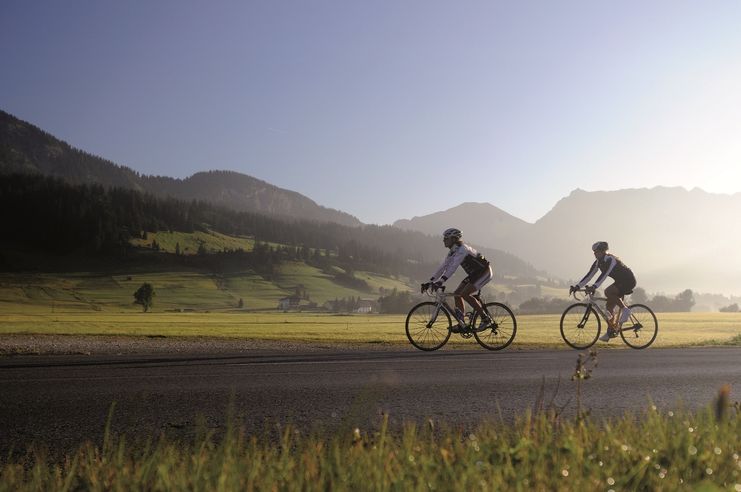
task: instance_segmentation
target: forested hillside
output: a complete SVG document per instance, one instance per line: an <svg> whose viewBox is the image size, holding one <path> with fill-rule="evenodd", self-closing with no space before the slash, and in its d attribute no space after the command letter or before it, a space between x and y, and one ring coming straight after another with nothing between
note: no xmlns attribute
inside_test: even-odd
<svg viewBox="0 0 741 492"><path fill-rule="evenodd" d="M204 254L199 258L173 255L168 261L219 264L224 268L252 265L258 268L285 257L295 259L298 250L303 259L331 262L349 271L364 270L419 279L429 274L445 253L439 238L386 226L372 226L352 227L331 223L281 219L253 213L240 212L201 201L184 201L121 188L107 188L100 185L73 185L56 178L18 174L1 176L0 181L0 207L8 212L2 242L2 250L7 258L11 251L35 252L46 255L100 255L113 258L135 255L138 251L130 243L147 231L212 231L233 236L248 236L259 246L250 251L221 251L219 255ZM511 255L500 251L482 249L493 260L498 275L521 278L532 278L539 274L534 268ZM4 268L19 267L11 262L6 259Z"/></svg>
<svg viewBox="0 0 741 492"><path fill-rule="evenodd" d="M213 171L197 173L184 179L161 176L142 175L129 168L77 149L35 126L0 110L0 174L23 173L40 174L58 177L72 184L98 184L107 187L118 187L148 192L164 197L170 196L188 201L195 199L207 201L240 211L253 212L276 216L293 217L324 222L335 222L346 225L357 226L361 224L358 219L346 213L319 205L309 198L293 191L283 189L266 182L244 174L230 171ZM216 163L204 163L205 167Z"/></svg>

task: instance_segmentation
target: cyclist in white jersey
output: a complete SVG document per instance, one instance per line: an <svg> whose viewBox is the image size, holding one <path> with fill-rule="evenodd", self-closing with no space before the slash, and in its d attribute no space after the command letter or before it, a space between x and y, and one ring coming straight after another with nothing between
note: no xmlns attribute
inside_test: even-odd
<svg viewBox="0 0 741 492"><path fill-rule="evenodd" d="M450 249L442 264L432 276L429 282L420 285L423 292L432 287L438 288L453 275L460 265L468 275L455 290L455 313L458 323L451 331L458 333L466 331L464 315L464 300L469 303L478 314L482 322L476 330L483 330L491 324L491 320L484 310L480 300L474 296L486 284L492 279L492 271L490 262L473 248L462 242L462 232L455 228L447 228L443 234L444 246Z"/></svg>

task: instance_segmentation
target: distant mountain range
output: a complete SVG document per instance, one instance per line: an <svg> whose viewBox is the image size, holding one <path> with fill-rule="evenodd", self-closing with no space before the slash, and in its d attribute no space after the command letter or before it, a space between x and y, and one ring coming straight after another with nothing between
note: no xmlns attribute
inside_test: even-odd
<svg viewBox="0 0 741 492"><path fill-rule="evenodd" d="M38 128L0 110L0 174L27 174L60 178L71 185L92 184L129 189L162 197L171 197L185 201L199 200L227 209L267 216L273 218L264 224L260 239L267 240L289 226L305 232L294 234L291 244L311 244L311 242L342 244L355 242L362 247L377 249L393 256L409 254L409 259L437 262L443 258L444 252L441 243L417 232L406 232L390 226L364 225L356 218L346 213L320 206L311 199L293 191L282 189L247 175L229 171L211 171L198 173L186 179L141 175L131 169L77 149ZM546 275L520 259L503 251L483 248L484 253L499 265L499 273L513 278L530 278ZM325 231L325 238L332 236L332 241L319 241L305 231L310 226L305 221L322 223L331 227L314 226L314 231ZM222 212L221 222L233 221ZM331 247L326 244L314 244L323 248ZM272 230L272 236L265 230Z"/></svg>
<svg viewBox="0 0 741 492"><path fill-rule="evenodd" d="M296 192L280 188L253 177L230 171L217 171L201 172L184 179L142 175L129 168L79 150L40 129L5 112L0 111L0 173L35 173L59 177L72 184L94 183L132 189L162 196L170 196L185 200L203 200L240 211L256 212L270 215L338 223L343 225L358 226L362 223L352 215L319 205L311 199Z"/></svg>
<svg viewBox="0 0 741 492"><path fill-rule="evenodd" d="M496 255L520 271L545 271L564 279L578 279L586 272L593 258L589 247L596 240L608 240L611 250L635 270L640 285L652 292L674 293L687 288L707 292L741 294L741 229L738 218L741 214L741 193L730 195L708 193L698 189L656 187L651 189L633 189L605 192L589 192L577 189L561 200L544 216L534 223L528 223L488 203L465 203L445 211L395 222L394 226L437 236L448 226L462 228L468 242L492 250L508 252ZM0 173L29 173L56 176L74 184L91 183L128 188L183 200L201 200L236 210L358 227L365 225L352 215L321 206L309 198L293 191L282 189L250 176L230 171L213 171L198 173L186 179L141 175L131 169L74 148L31 124L0 110Z"/></svg>
<svg viewBox="0 0 741 492"><path fill-rule="evenodd" d="M489 204L466 203L448 210L408 220L398 220L394 225L405 229L438 234L445 228L454 225L460 227L469 241L507 251L564 279L580 279L586 272L593 259L590 248L596 240L608 240L612 251L623 259L635 272L640 285L651 291L675 292L687 288L708 292L741 293L741 192L732 195L707 193L699 189L688 190L681 188L656 187L649 189L632 189L604 192L589 192L577 189L561 200L544 216L533 224L525 222Z"/></svg>

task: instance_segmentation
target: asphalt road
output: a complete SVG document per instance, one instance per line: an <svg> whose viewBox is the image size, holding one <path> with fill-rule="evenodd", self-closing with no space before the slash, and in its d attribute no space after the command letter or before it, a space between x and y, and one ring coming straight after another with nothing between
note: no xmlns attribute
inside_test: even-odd
<svg viewBox="0 0 741 492"><path fill-rule="evenodd" d="M230 355L152 356L27 356L0 359L0 456L6 456L11 448L18 452L32 442L47 446L53 455L74 449L87 438L100 443L108 410L116 403L111 424L113 431L137 439L167 434L178 439L192 437L198 415L216 432L223 428L229 406L248 431L261 433L278 423L291 423L301 429L332 432L357 426L368 430L377 426L385 412L395 427L405 421L425 422L428 418L456 426L468 426L485 419L510 419L535 403L542 386L548 399L555 394L555 402L573 413L575 383L570 380L577 357L577 351L508 351L493 353L480 350L426 352L405 351L282 353L257 352ZM741 348L694 348L690 349L602 350L591 378L583 385L584 405L598 418L646 409L650 400L661 408L700 407L711 403L722 384L732 384L731 399L741 400Z"/></svg>

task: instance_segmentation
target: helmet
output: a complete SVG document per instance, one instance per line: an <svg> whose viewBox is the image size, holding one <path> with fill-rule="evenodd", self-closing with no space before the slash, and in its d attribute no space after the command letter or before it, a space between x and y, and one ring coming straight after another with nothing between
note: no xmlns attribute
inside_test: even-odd
<svg viewBox="0 0 741 492"><path fill-rule="evenodd" d="M455 240L460 240L462 236L462 233L459 229L455 228L447 228L443 233L443 239L446 239L451 238Z"/></svg>
<svg viewBox="0 0 741 492"><path fill-rule="evenodd" d="M592 246L592 251L605 251L609 249L608 243L605 241L597 241L599 242L595 242Z"/></svg>

